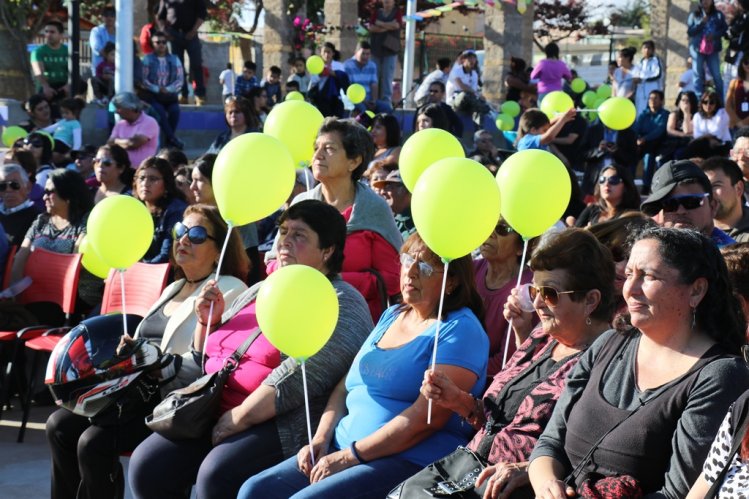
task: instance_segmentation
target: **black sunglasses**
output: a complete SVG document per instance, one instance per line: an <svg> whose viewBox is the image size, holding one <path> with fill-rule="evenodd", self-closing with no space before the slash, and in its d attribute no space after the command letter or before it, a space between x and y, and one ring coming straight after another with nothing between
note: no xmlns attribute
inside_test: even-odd
<svg viewBox="0 0 749 499"><path fill-rule="evenodd" d="M202 244L208 239L215 240L215 238L209 235L206 228L201 226L186 227L183 223L177 222L174 227L173 232L173 239L178 240L187 235L189 241L193 244Z"/></svg>
<svg viewBox="0 0 749 499"><path fill-rule="evenodd" d="M615 186L621 184L623 181L622 177L615 175L607 177L602 175L600 177L599 175L598 183L601 185L607 183L610 185Z"/></svg>
<svg viewBox="0 0 749 499"><path fill-rule="evenodd" d="M704 100L700 102L703 104L717 104L717 101L713 100Z"/></svg>
<svg viewBox="0 0 749 499"><path fill-rule="evenodd" d="M577 293L579 291L559 291L553 287L549 286L539 286L529 285L529 292L531 300L534 301L539 294L548 306L555 306L558 304L560 295Z"/></svg>
<svg viewBox="0 0 749 499"><path fill-rule="evenodd" d="M40 148L43 147L43 142L41 138L36 138L30 139L26 138L22 141L24 145L30 145L34 147Z"/></svg>
<svg viewBox="0 0 749 499"><path fill-rule="evenodd" d="M499 222L495 228L494 231L495 234L501 237L507 236L515 232L513 228L504 222Z"/></svg>
<svg viewBox="0 0 749 499"><path fill-rule="evenodd" d="M709 196L708 192L703 194L699 194L678 196L669 198L661 201L661 208L663 211L668 213L677 211L680 205L681 206L688 210L693 210L703 205L705 200Z"/></svg>
<svg viewBox="0 0 749 499"><path fill-rule="evenodd" d="M13 181L9 181L5 182L0 182L0 192L4 192L8 189L16 191L20 190L21 186L19 182Z"/></svg>

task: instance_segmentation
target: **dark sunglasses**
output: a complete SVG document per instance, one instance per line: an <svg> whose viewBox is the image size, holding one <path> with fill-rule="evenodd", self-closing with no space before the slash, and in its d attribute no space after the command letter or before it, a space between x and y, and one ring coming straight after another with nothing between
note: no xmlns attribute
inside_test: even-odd
<svg viewBox="0 0 749 499"><path fill-rule="evenodd" d="M101 164L103 166L109 166L113 164L112 160L107 158L101 159L103 158L94 158L94 162L97 163Z"/></svg>
<svg viewBox="0 0 749 499"><path fill-rule="evenodd" d="M495 234L501 237L507 236L515 232L513 228L504 222L499 222L494 230Z"/></svg>
<svg viewBox="0 0 749 499"><path fill-rule="evenodd" d="M208 239L215 240L215 238L209 235L206 228L201 226L194 226L189 228L180 222L177 222L174 227L173 232L173 239L178 240L187 235L189 241L193 244L202 244Z"/></svg>
<svg viewBox="0 0 749 499"><path fill-rule="evenodd" d="M539 294L546 304L550 306L555 306L558 304L560 295L577 293L579 291L560 291L550 286L539 286L529 285L529 293L532 301L535 301L536 296Z"/></svg>
<svg viewBox="0 0 749 499"><path fill-rule="evenodd" d="M6 182L0 182L0 192L5 192L9 187L11 191L12 190L16 191L20 190L21 186L19 182L13 181L8 181Z"/></svg>
<svg viewBox="0 0 749 499"><path fill-rule="evenodd" d="M23 144L26 145L30 145L34 147L40 148L43 147L43 142L41 138L36 138L30 139L27 138L23 139Z"/></svg>
<svg viewBox="0 0 749 499"><path fill-rule="evenodd" d="M717 104L717 101L713 100L704 100L700 102L703 104L713 104L713 105Z"/></svg>
<svg viewBox="0 0 749 499"><path fill-rule="evenodd" d="M55 189L44 189L43 191L43 195L49 196L55 193L56 192Z"/></svg>
<svg viewBox="0 0 749 499"><path fill-rule="evenodd" d="M693 210L703 205L705 200L709 196L708 192L703 194L699 194L678 196L669 198L661 201L661 208L663 211L668 213L677 211L680 205L681 206L688 210Z"/></svg>
<svg viewBox="0 0 749 499"><path fill-rule="evenodd" d="M614 186L621 184L623 181L622 177L618 176L619 175L608 176L608 177L601 175L600 177L599 175L598 183L601 185L608 183L609 185Z"/></svg>

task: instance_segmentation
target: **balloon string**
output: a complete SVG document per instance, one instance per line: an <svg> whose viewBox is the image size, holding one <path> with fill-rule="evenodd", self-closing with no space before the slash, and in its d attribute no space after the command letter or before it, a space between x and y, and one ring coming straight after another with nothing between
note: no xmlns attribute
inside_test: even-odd
<svg viewBox="0 0 749 499"><path fill-rule="evenodd" d="M579 113L594 113L599 111L596 109L591 109L585 108L587 109L577 109L576 111ZM560 114L562 114L561 112Z"/></svg>
<svg viewBox="0 0 749 499"><path fill-rule="evenodd" d="M219 277L226 250L227 249L233 226L232 221L227 221L227 232L221 251L215 274L215 280L218 286ZM203 343L203 372L205 372L205 366L207 342L209 337L214 306L215 301L211 301L208 320L206 326L206 331Z"/></svg>
<svg viewBox="0 0 749 499"><path fill-rule="evenodd" d="M123 320L123 326L124 330L123 333L125 336L129 336L128 331L126 310L125 277L125 269L119 269L118 271L120 279L121 289L122 316Z"/></svg>
<svg viewBox="0 0 749 499"><path fill-rule="evenodd" d="M311 190L309 175L307 173L307 167L305 163L304 170L304 174L306 186L307 191Z"/></svg>
<svg viewBox="0 0 749 499"><path fill-rule="evenodd" d="M529 239L524 238L524 246L517 280L515 289L519 289L521 282L528 248L529 244ZM512 333L513 318L509 322L507 331L506 336L505 346L503 355L502 368L504 368L506 364L508 355L510 338Z"/></svg>
<svg viewBox="0 0 749 499"><path fill-rule="evenodd" d="M443 306L449 265L449 260L445 260L440 298L438 309L438 314L434 342L431 365L430 371L434 372L435 371L437 355L437 347L439 338ZM427 423L431 425L432 400L428 399L428 406Z"/></svg>
<svg viewBox="0 0 749 499"><path fill-rule="evenodd" d="M315 464L315 459L312 438L311 420L310 413L309 400L307 384L305 364L305 360L301 360L301 366L302 374L306 416L307 428L310 452L312 466L316 465Z"/></svg>

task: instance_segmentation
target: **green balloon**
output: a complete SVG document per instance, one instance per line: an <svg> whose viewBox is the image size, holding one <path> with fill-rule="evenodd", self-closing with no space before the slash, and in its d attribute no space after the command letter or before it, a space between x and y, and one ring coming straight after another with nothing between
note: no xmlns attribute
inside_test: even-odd
<svg viewBox="0 0 749 499"><path fill-rule="evenodd" d="M598 98L597 93L591 90L588 90L583 93L582 97L582 101L585 106L589 108L593 108L595 103Z"/></svg>
<svg viewBox="0 0 749 499"><path fill-rule="evenodd" d="M496 119L496 124L497 128L503 131L510 131L514 129L515 122L513 118L507 114L502 113L498 115Z"/></svg>
<svg viewBox="0 0 749 499"><path fill-rule="evenodd" d="M506 101L501 105L500 109L502 113L509 116L513 118L519 115L521 110L520 105L515 101Z"/></svg>
<svg viewBox="0 0 749 499"><path fill-rule="evenodd" d="M610 85L606 84L602 84L597 88L596 93L599 98L603 98L605 99L611 97L612 93L612 89Z"/></svg>
<svg viewBox="0 0 749 499"><path fill-rule="evenodd" d="M576 93L581 93L585 91L586 85L585 81L581 78L576 78L571 82L570 86L572 90Z"/></svg>

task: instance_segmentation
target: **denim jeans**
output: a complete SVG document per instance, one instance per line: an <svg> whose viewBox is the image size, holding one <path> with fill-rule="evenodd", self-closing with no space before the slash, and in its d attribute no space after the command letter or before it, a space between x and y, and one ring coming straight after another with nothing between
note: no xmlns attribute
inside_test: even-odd
<svg viewBox="0 0 749 499"><path fill-rule="evenodd" d="M692 49L693 67L695 91L699 100L704 92L705 74L705 63L714 81L716 90L722 104L724 101L724 96L723 81L720 72L720 53L716 51L709 55L704 55Z"/></svg>
<svg viewBox="0 0 749 499"><path fill-rule="evenodd" d="M199 97L205 97L206 91L204 83L202 64L202 48L201 43L197 35L190 40L185 39L185 33L169 28L168 33L172 38L170 42L171 46L171 52L178 57L183 66L185 65L184 56L184 52L187 51L190 62L190 78L195 84L195 95ZM187 97L188 91L186 77L181 92L182 96ZM187 71L184 71L185 77L187 76Z"/></svg>
<svg viewBox="0 0 749 499"><path fill-rule="evenodd" d="M176 138L175 134L179 121L181 112L179 103L176 99L173 101L164 101L154 97L145 99L151 106L154 111L158 116L158 120L161 130L164 134L164 136L168 142L172 142Z"/></svg>
<svg viewBox="0 0 749 499"><path fill-rule="evenodd" d="M238 494L237 499L248 499L262 497L266 499L307 499L323 497L330 498L364 499L365 498L382 499L399 483L421 470L422 467L411 462L395 457L388 457L374 460L365 464L360 464L339 472L311 485L308 478L297 467L297 457L294 456L276 466L268 469L245 482Z"/></svg>
<svg viewBox="0 0 749 499"><path fill-rule="evenodd" d="M392 101L392 86L398 57L396 53L391 55L377 56L372 57L378 68L378 85L380 94L378 99L391 103Z"/></svg>

